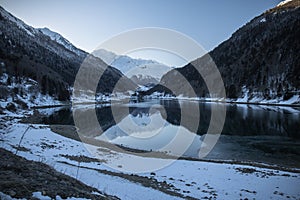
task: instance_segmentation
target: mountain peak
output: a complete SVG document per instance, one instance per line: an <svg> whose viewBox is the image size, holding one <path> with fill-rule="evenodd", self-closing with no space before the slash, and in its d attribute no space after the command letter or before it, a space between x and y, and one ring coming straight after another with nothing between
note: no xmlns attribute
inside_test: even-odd
<svg viewBox="0 0 300 200"><path fill-rule="evenodd" d="M279 11L286 11L288 9L294 9L300 7L300 0L286 0L282 1L275 7L267 11L266 13L277 13Z"/></svg>
<svg viewBox="0 0 300 200"><path fill-rule="evenodd" d="M278 6L282 6L292 1L293 0L283 0L285 1L281 1L277 6L278 8Z"/></svg>
<svg viewBox="0 0 300 200"><path fill-rule="evenodd" d="M88 54L72 45L71 43L58 33L52 31L48 28L44 28L36 29L28 25L5 10L0 7L0 44L1 54L0 52L1 69L11 80L20 80L28 78L37 82L35 90L31 92L34 99L39 94L48 95L63 101L70 99L70 92L73 88L77 73L85 60L88 56L89 61L88 70L93 77L91 80L99 80L98 76L101 71L101 80L94 83L99 85L97 92L103 94L109 94L116 91L121 92L133 91L137 87L133 82L126 78L122 78L121 72L111 67L107 67L102 60ZM83 78L84 81L80 81L80 89L76 91L78 96L88 90L89 86L86 82L90 83L90 80ZM5 87L6 97L10 97L14 98L17 94L23 96L24 90L15 91L8 87ZM115 85L119 80L121 87L116 88ZM9 86L12 84L5 83L5 86Z"/></svg>
<svg viewBox="0 0 300 200"><path fill-rule="evenodd" d="M16 24L18 28L26 32L29 36L34 37L38 36L37 35L42 33L44 35L48 36L52 40L63 46L67 49L73 52L78 55L82 55L83 51L82 51L77 48L60 34L53 31L46 27L42 28L37 28L37 29L26 24L21 20L14 16L3 8L3 7L0 6L0 8L1 20L5 20L10 23Z"/></svg>
<svg viewBox="0 0 300 200"><path fill-rule="evenodd" d="M0 5L0 9L1 19L4 19L16 24L19 28L25 31L28 35L33 36L38 32L32 27L26 24L21 20L17 18L7 11L2 7Z"/></svg>
<svg viewBox="0 0 300 200"><path fill-rule="evenodd" d="M97 57L103 60L106 64L110 65L110 64L119 56L114 53L110 51L103 49L97 49L93 51L92 54Z"/></svg>
<svg viewBox="0 0 300 200"><path fill-rule="evenodd" d="M38 28L37 30L38 30L43 34L49 37L50 37L51 40L55 41L60 44L64 46L67 49L77 54L78 55L80 55L82 52L78 49L70 42L61 35L58 33L53 31L46 27L42 28Z"/></svg>
<svg viewBox="0 0 300 200"><path fill-rule="evenodd" d="M139 58L132 58L126 55L118 55L110 51L103 49L99 49L92 52L93 55L103 60L107 64L118 69L129 78L135 82L136 84L143 85L151 83L158 83L163 75L172 69L171 67L165 65L158 62L154 60L143 59Z"/></svg>

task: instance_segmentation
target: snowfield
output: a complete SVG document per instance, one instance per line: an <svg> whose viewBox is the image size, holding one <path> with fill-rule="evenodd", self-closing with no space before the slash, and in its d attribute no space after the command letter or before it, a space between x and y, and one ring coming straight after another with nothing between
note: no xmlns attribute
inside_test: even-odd
<svg viewBox="0 0 300 200"><path fill-rule="evenodd" d="M157 83L159 82L163 75L169 71L174 67L171 67L153 60L138 59L132 58L126 55L116 55L115 53L108 51L104 49L96 49L92 54L97 57L101 59L106 63L111 66L112 66L121 71L124 75L140 84L140 83L137 82Z"/></svg>
<svg viewBox="0 0 300 200"><path fill-rule="evenodd" d="M292 1L293 0L284 0L280 2L277 6L278 7L286 4Z"/></svg>
<svg viewBox="0 0 300 200"><path fill-rule="evenodd" d="M177 160L168 166L155 171L143 173L134 174L124 171L122 163L127 162L134 162L135 159L142 159L135 155L122 153L103 147L88 145L72 139L64 137L51 131L51 127L44 125L38 125L20 124L16 119L7 123L7 128L1 131L0 140L0 147L10 151L29 160L40 161L49 165L61 172L77 179L88 185L96 188L105 193L119 197L121 199L179 199L188 198L203 199L207 198L216 199L300 199L300 193L299 189L300 181L300 174L272 169L243 165L181 160ZM157 158L143 157L145 163L165 162L169 160ZM94 159L90 152L97 153L99 159ZM42 194L37 191L33 196L38 196ZM86 158L78 161L79 156ZM93 150L88 152L87 147ZM116 168L109 167L115 165ZM4 115L0 115L2 119Z"/></svg>
<svg viewBox="0 0 300 200"><path fill-rule="evenodd" d="M61 35L58 33L54 32L49 29L45 27L46 28L38 28L37 30L41 31L43 34L49 36L51 40L55 41L60 44L64 46L67 49L75 53L80 56L81 54L82 56L83 52L79 50L72 44L66 39Z"/></svg>

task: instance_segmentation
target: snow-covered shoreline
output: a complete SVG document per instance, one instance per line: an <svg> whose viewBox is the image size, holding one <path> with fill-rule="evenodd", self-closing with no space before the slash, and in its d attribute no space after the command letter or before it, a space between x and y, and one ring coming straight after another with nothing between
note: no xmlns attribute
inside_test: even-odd
<svg viewBox="0 0 300 200"><path fill-rule="evenodd" d="M211 102L220 103L241 104L255 105L276 106L296 107L300 107L300 96L298 95L293 96L293 97L288 100L284 100L274 99L268 100L261 98L255 98L251 100L246 100L245 98L231 99L225 98L227 99L221 98L212 98L194 97L176 96L178 97L170 96L164 96L160 94L153 94L155 95L145 96L141 99L146 100L151 100L155 99L164 100L183 100L188 101ZM138 100L138 98L136 97L125 95L120 95L119 94L120 98L117 96L108 97L110 96L105 96L103 95L102 97L95 100L88 100L88 98L75 99L73 103L74 104L97 104L122 101Z"/></svg>
<svg viewBox="0 0 300 200"><path fill-rule="evenodd" d="M290 198L291 199L296 199L300 197L297 185L300 184L300 173L284 171L266 166L259 166L225 162L221 163L195 160L175 160L171 165L152 172L139 173L132 175L123 170L125 162L133 162L137 157L136 155L120 153L104 147L100 147L89 145L89 150L87 150L86 145L81 142L67 138L52 132L49 126L38 124L32 125L24 135L24 133L30 124L20 124L17 117L11 121L7 121L7 127L4 131L2 129L0 147L10 151L29 160L39 161L45 163L58 171L75 178L90 186L94 187L107 194L116 196L122 199L137 199L141 198L146 199L167 199L196 198L229 199L248 198L267 199L271 198L280 199ZM143 159L147 162L157 162L161 159L148 157ZM75 159L81 156L90 161L79 161ZM91 150L99 156L97 161L92 155ZM109 166L117 166L114 169Z"/></svg>
<svg viewBox="0 0 300 200"><path fill-rule="evenodd" d="M144 99L151 99L172 100L182 100L189 101L210 102L220 103L241 104L255 105L278 106L283 106L296 107L300 107L300 96L296 95L288 100L284 101L285 100L274 99L268 100L261 98L255 98L251 100L248 100L244 98L233 99L215 98L192 97L178 96L179 97L168 96L152 95L154 96L145 96Z"/></svg>
<svg viewBox="0 0 300 200"><path fill-rule="evenodd" d="M270 198L281 199L289 198L294 199L300 198L300 194L296 186L300 184L299 168L288 168L265 164L233 161L201 160L189 158L181 158L175 161L170 165L153 172L136 173L132 175L124 170L124 165L128 162L134 163L135 158L141 159L137 155L124 153L112 150L106 147L95 146L71 139L55 133L48 125L38 124L33 125L20 123L20 119L26 116L33 114L33 109L40 108L49 108L63 106L61 102L55 102L49 105L43 104L39 107L38 104L31 105L27 111L18 108L16 112L12 112L4 109L4 114L0 116L0 122L5 124L0 132L0 147L12 152L26 159L45 163L56 170L81 181L87 185L95 188L109 195L117 196L122 199L159 199L209 198L216 199L230 199L247 198L268 199ZM219 103L236 103L234 102L226 102L219 99L203 99L178 97L177 100L189 101ZM85 104L110 104L117 100L108 98L104 101L86 102L78 102L73 106L81 108ZM156 157L143 157L146 163L160 162L161 159ZM264 104L237 102L238 105L248 104L262 106ZM1 105L5 108L9 102L1 101ZM75 160L81 157L88 160L88 162ZM129 101L129 98L122 98L117 101ZM157 98L160 99L175 99L174 98ZM96 160L93 153L98 155ZM146 193L149 198L144 198ZM279 107L284 105L274 105ZM89 150L85 147L89 145ZM109 166L115 166L113 169ZM291 185L296 187L287 187ZM169 158L162 158L165 160Z"/></svg>

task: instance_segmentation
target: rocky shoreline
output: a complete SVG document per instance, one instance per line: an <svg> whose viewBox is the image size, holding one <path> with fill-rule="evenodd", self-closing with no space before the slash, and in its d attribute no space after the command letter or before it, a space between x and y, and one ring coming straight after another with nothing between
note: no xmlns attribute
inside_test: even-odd
<svg viewBox="0 0 300 200"><path fill-rule="evenodd" d="M57 195L63 199L70 197L80 198L99 199L109 199L114 200L119 198L107 195L103 193L95 188L88 186L84 184L80 181L73 178L62 173L58 172L50 166L40 162L26 160L25 158L16 155L11 152L4 149L0 148L0 158L3 162L0 162L0 191L14 198L18 198L35 199L32 194L35 192L41 192L42 196L47 196L53 199L57 198Z"/></svg>

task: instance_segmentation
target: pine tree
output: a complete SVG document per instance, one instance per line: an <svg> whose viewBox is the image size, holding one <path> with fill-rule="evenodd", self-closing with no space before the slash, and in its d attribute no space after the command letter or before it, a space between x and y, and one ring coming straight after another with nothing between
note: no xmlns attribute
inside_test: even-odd
<svg viewBox="0 0 300 200"><path fill-rule="evenodd" d="M47 90L48 84L47 85L48 80L47 82L47 77L45 74L42 78L41 85L41 92L44 96L45 95L47 94Z"/></svg>
<svg viewBox="0 0 300 200"><path fill-rule="evenodd" d="M0 64L0 78L3 74L3 68Z"/></svg>
<svg viewBox="0 0 300 200"><path fill-rule="evenodd" d="M7 79L7 85L11 85L11 78L9 76Z"/></svg>
<svg viewBox="0 0 300 200"><path fill-rule="evenodd" d="M279 96L277 97L282 96L282 85L280 82L277 88L277 96Z"/></svg>

